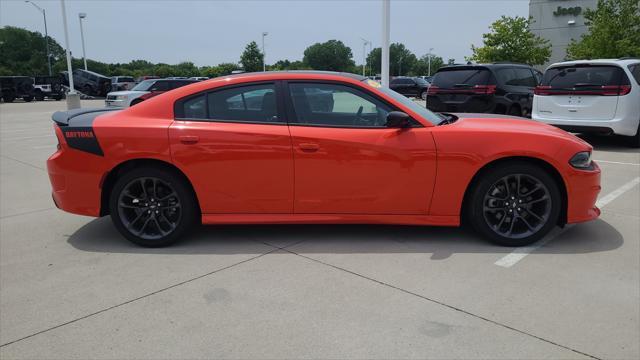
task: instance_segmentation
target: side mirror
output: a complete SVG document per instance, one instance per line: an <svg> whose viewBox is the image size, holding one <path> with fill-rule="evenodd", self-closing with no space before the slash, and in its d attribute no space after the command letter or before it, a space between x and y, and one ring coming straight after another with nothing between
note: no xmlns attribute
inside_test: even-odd
<svg viewBox="0 0 640 360"><path fill-rule="evenodd" d="M407 128L411 126L411 119L409 115L403 112L397 111L393 111L388 113L386 120L386 127L391 128Z"/></svg>

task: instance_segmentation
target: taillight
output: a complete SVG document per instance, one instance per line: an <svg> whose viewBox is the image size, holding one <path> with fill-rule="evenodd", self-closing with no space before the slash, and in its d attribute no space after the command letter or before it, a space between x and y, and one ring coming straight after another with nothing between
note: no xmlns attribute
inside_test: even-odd
<svg viewBox="0 0 640 360"><path fill-rule="evenodd" d="M602 86L602 95L609 96L619 96L629 94L631 91L631 86L629 85L624 85L618 86L612 85L614 86Z"/></svg>
<svg viewBox="0 0 640 360"><path fill-rule="evenodd" d="M596 86L587 90L573 89L565 90L567 89L554 89L550 86L537 86L534 91L534 94L542 96L547 95L587 95L610 96L620 96L628 94L631 92L631 85L623 85L619 86L615 85L606 85L604 86Z"/></svg>
<svg viewBox="0 0 640 360"><path fill-rule="evenodd" d="M437 94L440 89L436 86L435 85L431 85L428 89L427 91L427 95L433 95Z"/></svg>
<svg viewBox="0 0 640 360"><path fill-rule="evenodd" d="M473 93L475 94L479 94L490 95L495 93L496 89L496 85L475 85L473 88Z"/></svg>
<svg viewBox="0 0 640 360"><path fill-rule="evenodd" d="M537 86L534 90L534 94L536 95L540 95L544 96L546 95L550 95L551 86L545 86L539 85L541 86Z"/></svg>

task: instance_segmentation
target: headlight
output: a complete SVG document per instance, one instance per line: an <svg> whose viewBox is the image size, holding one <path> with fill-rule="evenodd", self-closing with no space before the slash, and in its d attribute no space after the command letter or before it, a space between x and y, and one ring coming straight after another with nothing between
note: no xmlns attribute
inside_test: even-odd
<svg viewBox="0 0 640 360"><path fill-rule="evenodd" d="M589 151L583 151L585 152L580 152L576 154L570 159L569 163L574 167L580 169L589 169L592 167L591 152Z"/></svg>
<svg viewBox="0 0 640 360"><path fill-rule="evenodd" d="M126 98L126 96L122 95L117 95L116 98L116 100L125 100Z"/></svg>

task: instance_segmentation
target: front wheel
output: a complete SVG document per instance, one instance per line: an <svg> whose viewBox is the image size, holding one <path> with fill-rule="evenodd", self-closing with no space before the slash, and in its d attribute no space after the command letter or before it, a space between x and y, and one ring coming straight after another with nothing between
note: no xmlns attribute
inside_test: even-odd
<svg viewBox="0 0 640 360"><path fill-rule="evenodd" d="M427 99L427 91L422 91L421 93L420 91L419 97L420 99L425 100Z"/></svg>
<svg viewBox="0 0 640 360"><path fill-rule="evenodd" d="M558 185L554 179L543 169L533 164L521 163L512 163L495 168L483 174L474 187L470 200L468 212L468 219L475 230L482 235L495 243L505 246L522 246L530 244L543 237L557 224L561 208L561 197Z"/></svg>
<svg viewBox="0 0 640 360"><path fill-rule="evenodd" d="M117 229L129 240L136 244L147 247L160 247L169 245L177 241L181 238L198 223L198 213L194 195L183 179L172 172L164 169L152 167L144 167L130 171L116 181L110 197L110 211L112 219Z"/></svg>

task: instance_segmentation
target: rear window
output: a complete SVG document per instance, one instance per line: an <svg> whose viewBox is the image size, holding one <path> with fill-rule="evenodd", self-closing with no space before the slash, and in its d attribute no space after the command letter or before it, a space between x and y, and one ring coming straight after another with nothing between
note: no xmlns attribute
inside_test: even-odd
<svg viewBox="0 0 640 360"><path fill-rule="evenodd" d="M498 69L496 72L496 76L501 84L504 84L510 86L514 86L535 87L538 83L532 71L526 68L506 68L502 69Z"/></svg>
<svg viewBox="0 0 640 360"><path fill-rule="evenodd" d="M446 70L437 72L434 77L432 84L441 88L450 88L471 86L480 85L485 85L489 84L491 75L488 69L478 68L472 69L466 68L464 69Z"/></svg>
<svg viewBox="0 0 640 360"><path fill-rule="evenodd" d="M542 86L549 86L554 89L572 89L578 87L584 88L595 87L624 85L627 84L627 79L620 67L603 65L597 66L589 65L591 66L580 66L558 67L548 69L545 73L542 82Z"/></svg>

